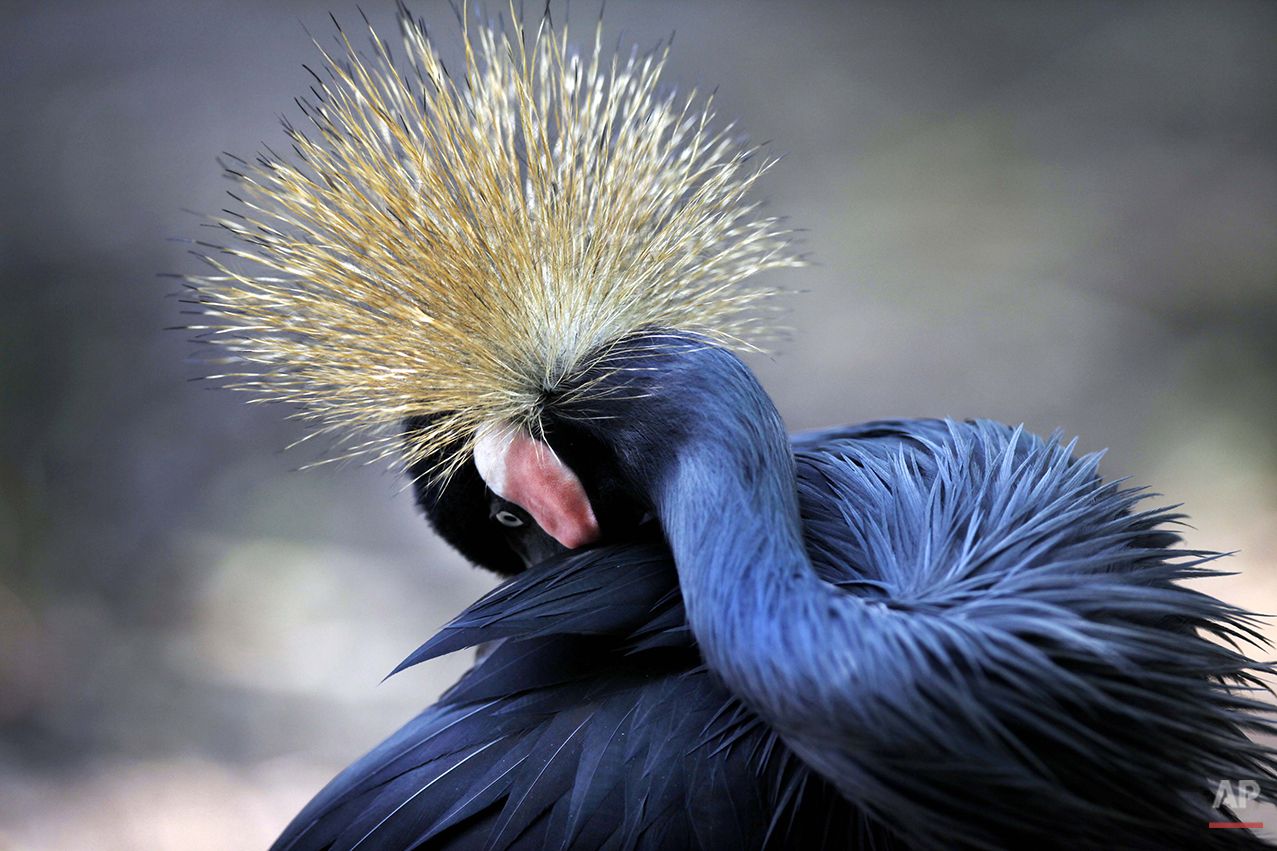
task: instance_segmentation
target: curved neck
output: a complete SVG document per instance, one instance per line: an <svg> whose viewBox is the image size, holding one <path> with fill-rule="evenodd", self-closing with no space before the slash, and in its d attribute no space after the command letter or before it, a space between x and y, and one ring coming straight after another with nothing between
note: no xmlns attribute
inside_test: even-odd
<svg viewBox="0 0 1277 851"><path fill-rule="evenodd" d="M780 729L801 722L806 711L792 702L793 696L815 694L829 678L828 615L840 607L831 600L838 593L817 577L804 547L793 452L779 414L753 375L737 362L740 370L727 377L714 375L716 398L730 400L730 406L707 403L697 407L682 424L683 435L671 464L659 478L654 495L658 514L675 559L688 619L706 660L734 692Z"/></svg>
<svg viewBox="0 0 1277 851"><path fill-rule="evenodd" d="M835 590L818 578L806 554L799 511L795 462L783 421L754 375L732 354L701 339L675 335L639 336L611 352L591 377L588 392L570 413L581 428L594 429L612 450L622 479L635 485L635 498L655 509L674 556L689 623L707 663L741 699L782 730L803 715L787 704L790 695L815 693L811 683L827 678L832 653L824 652Z"/></svg>
<svg viewBox="0 0 1277 851"><path fill-rule="evenodd" d="M712 613L754 602L741 588L782 591L799 577L814 576L803 547L793 457L787 441L777 440L764 451L745 451L726 429L712 438L687 443L662 486L657 511L674 554L690 613L712 603Z"/></svg>

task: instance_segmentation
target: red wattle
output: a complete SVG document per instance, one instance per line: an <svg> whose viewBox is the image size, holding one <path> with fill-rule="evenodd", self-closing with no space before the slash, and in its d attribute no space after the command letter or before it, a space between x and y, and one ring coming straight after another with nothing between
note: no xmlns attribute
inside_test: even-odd
<svg viewBox="0 0 1277 851"><path fill-rule="evenodd" d="M578 478L554 453L547 445L520 430L511 438L505 455L504 478L501 496L523 507L545 531L565 546L573 549L596 541L601 533L588 498Z"/></svg>

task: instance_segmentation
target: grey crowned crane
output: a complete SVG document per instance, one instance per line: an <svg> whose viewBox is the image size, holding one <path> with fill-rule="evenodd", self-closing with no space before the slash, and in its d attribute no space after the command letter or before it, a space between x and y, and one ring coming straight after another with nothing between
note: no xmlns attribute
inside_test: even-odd
<svg viewBox="0 0 1277 851"><path fill-rule="evenodd" d="M210 274L190 279L202 333L244 371L217 376L227 384L300 405L319 430L359 435L350 452L402 456L429 522L471 561L510 577L402 663L481 646L477 664L436 703L332 781L288 826L273 851L452 849L1097 849L1263 848L1249 831L1207 826L1236 819L1215 797L1220 780L1249 781L1267 798L1277 774L1273 751L1250 737L1275 732L1271 713L1248 694L1271 669L1235 648L1256 636L1253 616L1180 584L1209 572L1210 555L1177 549L1169 512L1142 508L1139 493L1099 480L1096 459L993 422L884 421L789 437L771 400L732 350L763 339L768 291L752 282L756 272L798 264L787 231L748 200L755 180L772 164L713 126L707 106L660 88L665 53L611 57L599 45L580 53L548 25L467 26L463 74L449 78L423 26L401 9L404 63L374 36L372 53L329 56L304 109L312 126L288 128L296 156L231 164L241 211L216 220L230 235Z"/></svg>

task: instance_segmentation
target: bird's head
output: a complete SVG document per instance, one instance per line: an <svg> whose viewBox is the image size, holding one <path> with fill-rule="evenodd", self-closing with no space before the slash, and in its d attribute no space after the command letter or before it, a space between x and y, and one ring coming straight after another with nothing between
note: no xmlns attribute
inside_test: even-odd
<svg viewBox="0 0 1277 851"><path fill-rule="evenodd" d="M326 54L313 99L298 101L312 127L286 126L296 161L271 155L229 165L239 211L212 220L233 239L207 260L216 271L190 279L203 337L233 369L210 378L299 406L299 414L348 442L339 456L401 457L412 474L420 502L438 530L473 561L510 573L560 547L578 547L636 526L649 508L628 484L600 402L659 394L633 355L664 336L695 347L752 348L768 334L766 301L774 292L751 282L760 270L799 264L787 231L748 197L755 180L773 164L712 123L708 105L660 86L667 49L616 57L601 50L601 23L590 50L578 52L544 19L536 28L465 25L463 76L450 78L423 25L402 14L403 64L374 35L369 58L345 43L344 56Z"/></svg>

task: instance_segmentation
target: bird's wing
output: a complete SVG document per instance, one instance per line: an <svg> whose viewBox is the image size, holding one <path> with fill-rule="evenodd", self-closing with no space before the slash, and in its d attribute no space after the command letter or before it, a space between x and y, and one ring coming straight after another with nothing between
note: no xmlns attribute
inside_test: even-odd
<svg viewBox="0 0 1277 851"><path fill-rule="evenodd" d="M1202 771L1233 780L1270 778L1267 758L1240 733L1246 700L1227 696L1212 677L1246 676L1244 658L1198 637L1196 632L1245 633L1242 614L1173 582L1204 571L1197 556L1174 560L1174 535L1159 528L1170 515L1132 510L1138 496L1098 482L1092 460L1071 460L1069 450L994 424L890 421L794 438L808 548L819 572L850 594L881 600L887 629L866 635L864 686L839 696L856 745L849 805L700 666L668 553L659 539L580 552L531 568L476 603L406 660L405 665L477 644L500 643L441 700L335 779L292 823L273 850L436 848L794 848L894 847L885 824L923 848L1014 847L1029 837L1049 847L1052 825L1067 817L1071 847L1193 847L1246 847L1250 836L1185 823L1185 812L1209 812L1208 801L1184 799ZM1076 823L1089 813L1096 825L1090 845ZM802 754L812 765L830 772L818 755Z"/></svg>
<svg viewBox="0 0 1277 851"><path fill-rule="evenodd" d="M291 824L272 851L436 848L577 849L822 847L826 833L842 845L848 835L874 833L836 792L804 766L702 667L685 623L673 565L660 540L579 552L532 568L478 601L405 662L405 666L457 649L497 640L498 645L438 702L332 781Z"/></svg>
<svg viewBox="0 0 1277 851"><path fill-rule="evenodd" d="M1099 480L1096 457L1075 459L1067 447L995 423L874 423L797 441L799 484L808 552L821 576L872 605L848 607L866 621L855 628L846 668L830 672L828 693L808 696L829 706L830 723L786 737L804 759L860 804L922 848L1020 847L1066 840L1071 849L1264 847L1246 831L1205 829L1218 815L1210 800L1221 778L1274 788L1273 753L1248 739L1246 732L1273 733L1271 715L1222 683L1253 687L1270 666L1254 664L1227 644L1257 638L1251 616L1179 583L1208 573L1211 555L1174 549L1177 537L1163 527L1176 515L1136 508L1143 495Z"/></svg>

